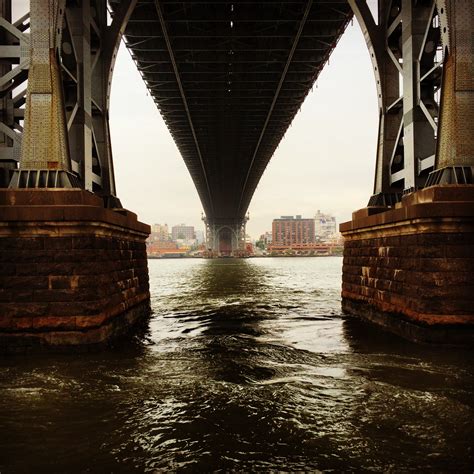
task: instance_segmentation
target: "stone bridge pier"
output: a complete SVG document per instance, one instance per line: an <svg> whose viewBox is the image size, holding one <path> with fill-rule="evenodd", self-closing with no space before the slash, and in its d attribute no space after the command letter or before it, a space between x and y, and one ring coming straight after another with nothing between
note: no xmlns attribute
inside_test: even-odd
<svg viewBox="0 0 474 474"><path fill-rule="evenodd" d="M342 295L344 311L372 321L411 340L451 344L474 344L474 91L474 3L470 0L453 0L426 2L379 2L378 22L374 21L365 2L349 0L363 28L373 63L378 88L380 109L379 142L374 196L370 200L367 208L354 212L352 221L341 225L340 229L345 238Z"/></svg>
<svg viewBox="0 0 474 474"><path fill-rule="evenodd" d="M149 313L149 292L145 241L150 231L149 226L138 222L136 215L122 208L115 189L108 122L110 79L123 25L136 2L124 1L109 26L105 1L78 2L66 9L66 1L30 0L30 14L11 23L11 0L0 0L2 66L0 71L1 109L0 146L0 351L23 351L40 348L88 347L106 343L118 336Z"/></svg>

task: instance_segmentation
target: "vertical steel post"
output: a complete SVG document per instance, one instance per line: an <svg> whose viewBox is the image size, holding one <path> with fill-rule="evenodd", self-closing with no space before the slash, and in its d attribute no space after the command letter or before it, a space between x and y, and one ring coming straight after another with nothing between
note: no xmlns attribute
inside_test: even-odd
<svg viewBox="0 0 474 474"><path fill-rule="evenodd" d="M1 93L0 100L0 187L7 187L10 179L9 172L16 168L16 162L20 156L14 156L16 150L18 155L19 148L18 144L15 151L15 132L13 131L14 123L12 97L12 93L9 87L9 81L2 82L0 88ZM3 28L0 31L0 50L5 47L5 53L0 53L2 60L7 54L11 55L12 34ZM0 0L0 16L6 24L11 25L11 0ZM4 78L11 70L10 64L2 61L0 64L0 78ZM6 48L9 48L10 52L7 52Z"/></svg>
<svg viewBox="0 0 474 474"><path fill-rule="evenodd" d="M102 196L107 206L120 207L120 202L116 197L116 193L110 137L109 120L110 90L115 60L123 32L138 0L125 0L115 7L112 22L108 26L107 0L86 0L82 2L75 2L71 0L68 4L66 16L66 35L70 41L63 50L65 73L65 89L69 91L69 134L73 167L80 177L83 187Z"/></svg>
<svg viewBox="0 0 474 474"><path fill-rule="evenodd" d="M432 17L430 4L415 6L413 0L402 0L401 14L402 30L402 52L403 64L402 68L403 98L403 135L404 157L404 192L416 190L422 183L418 178L419 174L418 164L420 160L435 153L435 141L432 129L420 107L420 50L423 46L423 41L426 30L426 25L430 22Z"/></svg>
<svg viewBox="0 0 474 474"><path fill-rule="evenodd" d="M77 110L69 130L72 159L80 165L77 170L81 177L81 185L85 190L93 191L92 162L92 128L91 82L90 17L91 13L90 0L85 0L76 4L69 5L66 14L72 42L75 54L77 71L73 71L77 74Z"/></svg>
<svg viewBox="0 0 474 474"><path fill-rule="evenodd" d="M474 42L473 38L474 22L474 2L470 0L437 0L437 5L440 16L445 62L441 103L441 114L439 138L436 157L436 169L430 175L429 184L472 184L474 172Z"/></svg>
<svg viewBox="0 0 474 474"><path fill-rule="evenodd" d="M65 1L31 0L30 4L31 30L30 58L24 128L21 151L20 169L33 170L57 170L67 172L71 170L67 139L60 71L58 59L58 48L61 43L62 21L64 13Z"/></svg>
<svg viewBox="0 0 474 474"><path fill-rule="evenodd" d="M348 0L358 21L364 36L369 52L375 78L379 108L379 125L374 186L374 194L371 200L371 205L381 205L390 204L392 200L397 200L393 196L402 191L392 185L390 178L390 167L397 144L400 125L399 88L399 67L393 60L387 47L387 31L391 26L389 22L389 14L391 5L385 1L379 1L377 5L378 17L378 22L376 22L365 0Z"/></svg>

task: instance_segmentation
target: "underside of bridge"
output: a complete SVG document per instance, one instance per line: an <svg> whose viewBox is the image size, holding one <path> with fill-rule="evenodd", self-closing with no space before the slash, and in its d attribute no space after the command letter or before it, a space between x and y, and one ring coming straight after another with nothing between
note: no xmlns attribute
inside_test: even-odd
<svg viewBox="0 0 474 474"><path fill-rule="evenodd" d="M352 16L352 11L346 0L305 1L197 1L193 2L138 0L124 33L125 42L178 147L196 186L203 205L209 226L230 225L237 230L243 221L255 189L270 159L325 64ZM110 3L115 10L120 2Z"/></svg>

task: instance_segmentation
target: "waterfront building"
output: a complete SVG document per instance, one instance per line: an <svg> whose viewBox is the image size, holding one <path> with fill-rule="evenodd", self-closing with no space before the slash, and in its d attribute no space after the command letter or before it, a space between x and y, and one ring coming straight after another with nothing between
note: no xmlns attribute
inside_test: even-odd
<svg viewBox="0 0 474 474"><path fill-rule="evenodd" d="M151 226L151 231L149 239L151 241L168 241L169 239L169 231L167 223L163 225L159 224L155 224Z"/></svg>
<svg viewBox="0 0 474 474"><path fill-rule="evenodd" d="M148 240L146 245L147 253L148 257L158 257L166 253L172 253L177 251L178 247L176 243L171 241L162 241L158 240L154 241L150 241Z"/></svg>
<svg viewBox="0 0 474 474"><path fill-rule="evenodd" d="M266 247L271 244L272 244L272 232L269 232L267 231L260 236L259 241L263 242L264 246Z"/></svg>
<svg viewBox="0 0 474 474"><path fill-rule="evenodd" d="M300 214L295 216L282 216L278 219L274 219L272 225L272 246L286 247L290 248L294 245L309 244L314 243L315 229L315 223L313 219L302 218Z"/></svg>
<svg viewBox="0 0 474 474"><path fill-rule="evenodd" d="M315 215L314 219L315 237L316 241L326 242L331 241L337 238L338 233L336 219L333 215L322 213L319 209Z"/></svg>
<svg viewBox="0 0 474 474"><path fill-rule="evenodd" d="M180 240L187 241L192 241L196 239L195 231L193 226L188 226L184 224L180 224L172 227L172 230L171 234L174 241Z"/></svg>

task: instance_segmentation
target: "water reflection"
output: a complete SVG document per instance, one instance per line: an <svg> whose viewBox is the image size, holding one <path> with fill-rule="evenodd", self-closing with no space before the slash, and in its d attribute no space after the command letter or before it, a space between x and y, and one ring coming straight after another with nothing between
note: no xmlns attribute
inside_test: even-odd
<svg viewBox="0 0 474 474"><path fill-rule="evenodd" d="M30 471L33 459L36 470L137 472L171 470L193 471L226 470L409 470L422 469L467 471L474 466L472 448L474 383L472 354L456 350L438 350L412 344L358 321L344 318L340 311L340 258L191 261L150 261L154 314L146 331L110 352L72 356L0 358L0 432L9 435L0 439L0 472Z"/></svg>

